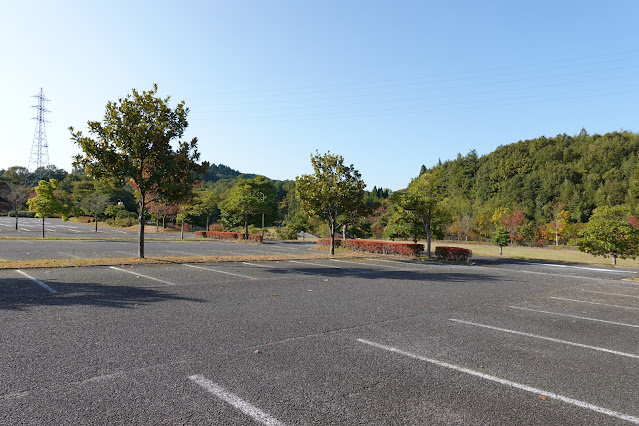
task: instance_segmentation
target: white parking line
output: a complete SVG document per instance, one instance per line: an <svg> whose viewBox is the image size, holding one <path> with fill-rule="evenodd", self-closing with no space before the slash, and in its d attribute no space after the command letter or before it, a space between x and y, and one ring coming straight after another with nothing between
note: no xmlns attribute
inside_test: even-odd
<svg viewBox="0 0 639 426"><path fill-rule="evenodd" d="M325 265L317 263L308 262L304 262L292 260L288 261L292 263L302 264L311 265L329 268L334 269L342 269L342 268L337 266Z"/></svg>
<svg viewBox="0 0 639 426"><path fill-rule="evenodd" d="M128 255L131 256L136 256L137 254L138 253L134 253L123 251L116 250L113 252L126 254Z"/></svg>
<svg viewBox="0 0 639 426"><path fill-rule="evenodd" d="M167 281L141 274L137 273L133 271L126 270L112 266L109 268L112 269L127 273L134 275L163 283L168 285L175 286L176 284Z"/></svg>
<svg viewBox="0 0 639 426"><path fill-rule="evenodd" d="M582 289L583 292L608 295L623 297L635 298L639 298L639 296L635 295L631 295L615 293L606 292L589 290Z"/></svg>
<svg viewBox="0 0 639 426"><path fill-rule="evenodd" d="M188 264L184 264L184 266L215 272L230 275L249 279L253 280L257 280L258 278L248 276L229 272L201 266Z"/></svg>
<svg viewBox="0 0 639 426"><path fill-rule="evenodd" d="M272 266L260 264L256 264L247 262L242 262L242 264L253 266L262 267L262 268L277 269L284 269L282 268L277 268Z"/></svg>
<svg viewBox="0 0 639 426"><path fill-rule="evenodd" d="M438 360L425 357L388 346L363 339L355 339L359 342L374 347L429 363L452 370L470 375L501 384L517 389L539 395L583 408L613 417L628 421L639 425L639 417L633 416L608 409L568 397L501 378Z"/></svg>
<svg viewBox="0 0 639 426"><path fill-rule="evenodd" d="M420 267L422 267L422 265L416 265L411 263L405 262L396 261L383 259L371 258L365 258L366 260L382 262L399 264L404 265Z"/></svg>
<svg viewBox="0 0 639 426"><path fill-rule="evenodd" d="M285 425L270 415L234 394L226 390L217 384L200 375L194 375L187 377L192 381L203 388L210 393L231 405L240 411L249 416L261 424L269 426L281 426Z"/></svg>
<svg viewBox="0 0 639 426"><path fill-rule="evenodd" d="M529 262L521 262L522 264L533 265L553 267L563 268L567 268L580 269L594 271L602 272L617 273L632 274L637 272L631 271L621 271L610 269L595 268L591 267L574 266L570 265L552 264L543 263Z"/></svg>
<svg viewBox="0 0 639 426"><path fill-rule="evenodd" d="M605 306L614 307L633 310L639 310L639 308L613 304L609 304L597 302L588 301L573 299L557 297L551 296L550 299L553 299L573 302L589 304Z"/></svg>
<svg viewBox="0 0 639 426"><path fill-rule="evenodd" d="M80 256L69 253L63 252L58 251L57 253L68 256L75 258L80 258Z"/></svg>
<svg viewBox="0 0 639 426"><path fill-rule="evenodd" d="M14 270L18 273L26 277L31 280L51 294L57 294L57 291L53 289L44 283L31 276L24 272L20 270Z"/></svg>
<svg viewBox="0 0 639 426"><path fill-rule="evenodd" d="M360 266L371 265L370 263L366 262L347 261L335 259L327 259L333 262L338 262L342 263L355 264ZM371 266L387 267L389 266L379 265L373 265ZM389 268L396 269L404 269L402 268L391 267Z"/></svg>
<svg viewBox="0 0 639 426"><path fill-rule="evenodd" d="M617 351L609 349L587 345L544 336L517 331L503 328L456 319L448 319L451 321L455 322L489 329L527 337L534 338L577 347L623 356L631 358L639 359L639 355Z"/></svg>
<svg viewBox="0 0 639 426"><path fill-rule="evenodd" d="M589 321L598 322L615 325L624 326L628 327L639 328L639 325L625 323L621 323L612 321L604 320L593 318L573 315L554 312L521 307L513 306L508 306L509 308L529 311L534 312L566 317L584 320Z"/></svg>

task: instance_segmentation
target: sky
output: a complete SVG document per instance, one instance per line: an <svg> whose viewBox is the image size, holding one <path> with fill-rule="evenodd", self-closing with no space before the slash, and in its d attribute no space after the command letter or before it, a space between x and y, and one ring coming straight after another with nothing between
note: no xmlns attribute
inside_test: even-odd
<svg viewBox="0 0 639 426"><path fill-rule="evenodd" d="M405 187L421 170L475 149L480 156L490 153L499 146L542 136L575 135L584 127L590 134L621 130L639 131L636 99L639 92L639 40L636 29L639 18L639 1L511 1L345 0L122 1L0 1L0 169L28 165L36 127L35 97L41 88L48 99L46 132L50 164L70 171L79 148L70 140L69 126L86 132L86 121L102 120L107 102L123 98L133 90L150 90L156 82L162 97L170 96L173 107L183 99L190 110L185 140L197 137L202 160L275 179L290 179L312 172L310 157L315 153L335 152L360 171L367 185L397 190Z"/></svg>

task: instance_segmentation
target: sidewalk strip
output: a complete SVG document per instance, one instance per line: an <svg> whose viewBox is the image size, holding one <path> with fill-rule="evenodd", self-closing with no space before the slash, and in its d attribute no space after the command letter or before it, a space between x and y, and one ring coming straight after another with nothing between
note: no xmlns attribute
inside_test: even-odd
<svg viewBox="0 0 639 426"><path fill-rule="evenodd" d="M527 337L534 338L577 347L623 356L631 358L639 359L639 355L598 347L577 343L563 340L555 338L543 336L502 328L456 319L448 319L451 321L455 322L489 329Z"/></svg>
<svg viewBox="0 0 639 426"><path fill-rule="evenodd" d="M415 359L426 362L452 370L470 375L501 384L538 395L542 395L548 398L553 399L603 414L609 416L624 420L635 424L639 424L639 417L629 415L601 407L582 401L519 383L504 379L477 371L445 362L425 357L388 346L363 339L355 339L359 342L374 347Z"/></svg>
<svg viewBox="0 0 639 426"><path fill-rule="evenodd" d="M557 297L551 296L550 299L553 299L573 302L604 306L621 308L626 309L635 310L639 310L639 308L613 304L609 304L597 302L588 301L573 299Z"/></svg>
<svg viewBox="0 0 639 426"><path fill-rule="evenodd" d="M529 311L534 312L567 317L589 321L598 322L615 325L623 326L628 327L639 328L639 325L625 323L621 323L612 321L604 320L593 318L579 316L560 313L548 311L534 309L514 306L508 306L509 308Z"/></svg>
<svg viewBox="0 0 639 426"><path fill-rule="evenodd" d="M194 375L189 377L189 379L220 399L226 402L245 414L249 416L261 424L269 426L281 426L285 425L270 415L234 394L229 392L217 384L200 375Z"/></svg>
<svg viewBox="0 0 639 426"><path fill-rule="evenodd" d="M116 267L112 266L108 268L134 275L145 278L163 283L168 285L175 286L176 284L163 280L153 277L141 274L136 272L123 269Z"/></svg>
<svg viewBox="0 0 639 426"><path fill-rule="evenodd" d="M31 280L51 294L53 295L59 293L44 283L31 276L24 272L20 270L14 270L18 273L26 277Z"/></svg>
<svg viewBox="0 0 639 426"><path fill-rule="evenodd" d="M230 275L253 280L257 280L259 278L256 278L239 274L229 272L215 269L201 266L188 264L184 264L184 266L215 272Z"/></svg>

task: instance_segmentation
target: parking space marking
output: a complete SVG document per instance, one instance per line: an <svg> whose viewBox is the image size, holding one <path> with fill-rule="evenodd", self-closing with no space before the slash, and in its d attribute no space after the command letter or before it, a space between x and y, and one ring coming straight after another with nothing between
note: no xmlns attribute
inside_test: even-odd
<svg viewBox="0 0 639 426"><path fill-rule="evenodd" d="M539 339L572 346L618 355L632 358L639 359L639 355L598 347L577 343L555 338L549 337L528 333L482 324L456 319L448 319L451 321L459 323L508 333L533 338Z"/></svg>
<svg viewBox="0 0 639 426"><path fill-rule="evenodd" d="M292 260L288 261L292 263L311 265L318 266L334 269L342 269L341 267L329 265L325 265L317 263L308 262L304 262Z"/></svg>
<svg viewBox="0 0 639 426"><path fill-rule="evenodd" d="M116 250L113 252L119 253L126 254L130 256L135 256L138 254L136 253L128 252L124 251Z"/></svg>
<svg viewBox="0 0 639 426"><path fill-rule="evenodd" d="M551 264L546 263L528 262L521 262L522 264L533 265L553 267L563 268L567 268L580 269L600 272L619 273L628 274L632 274L637 273L634 271L620 271L611 269L595 268L591 267L575 266L571 265Z"/></svg>
<svg viewBox="0 0 639 426"><path fill-rule="evenodd" d="M80 256L69 253L63 252L58 251L57 253L68 256L75 258L81 258Z"/></svg>
<svg viewBox="0 0 639 426"><path fill-rule="evenodd" d="M383 259L371 258L365 258L366 260L377 261L382 262L399 264L406 265L415 266L420 267L424 265L416 265L411 263L405 262L396 261Z"/></svg>
<svg viewBox="0 0 639 426"><path fill-rule="evenodd" d="M248 276L229 272L202 266L189 264L184 264L184 266L215 272L230 275L253 280L258 280L258 278Z"/></svg>
<svg viewBox="0 0 639 426"><path fill-rule="evenodd" d="M31 280L51 294L53 295L58 293L58 292L39 280L20 270L14 270L18 273L26 277Z"/></svg>
<svg viewBox="0 0 639 426"><path fill-rule="evenodd" d="M358 342L380 349L422 361L455 371L477 377L531 393L553 399L603 414L609 416L628 421L635 424L639 424L639 417L633 416L612 410L548 391L494 376L470 369L445 362L411 353L395 348L378 343L362 339L356 339Z"/></svg>
<svg viewBox="0 0 639 426"><path fill-rule="evenodd" d="M551 296L550 299L553 299L573 302L589 304L605 306L614 307L633 310L639 310L639 308L613 304L610 304L598 302L587 301L567 298L557 297Z"/></svg>
<svg viewBox="0 0 639 426"><path fill-rule="evenodd" d="M152 280L160 282L169 285L174 286L177 284L163 280L153 277L152 277L131 271L112 266L108 268L115 270L127 273Z"/></svg>
<svg viewBox="0 0 639 426"><path fill-rule="evenodd" d="M226 402L245 414L249 416L261 424L269 426L283 426L285 423L282 423L272 416L234 394L228 391L200 374L187 377L192 381L220 399Z"/></svg>
<svg viewBox="0 0 639 426"><path fill-rule="evenodd" d="M625 323L621 323L612 321L604 320L593 318L574 315L560 313L542 310L533 309L529 308L513 306L508 306L509 308L522 310L540 313L543 313L551 315L561 316L578 319L589 321L598 322L614 325L616 325L635 328L639 328L639 325Z"/></svg>
<svg viewBox="0 0 639 426"><path fill-rule="evenodd" d="M374 266L385 267L395 269L402 269L404 268L391 267L383 265L373 265L369 263L365 262L346 261L342 260L333 259L329 259L330 261L335 262L345 263L354 264L361 266L371 265Z"/></svg>
<svg viewBox="0 0 639 426"><path fill-rule="evenodd" d="M635 298L639 298L639 296L635 295L622 294L616 293L605 292L599 291L588 290L582 289L583 292L599 294L616 296L623 297Z"/></svg>

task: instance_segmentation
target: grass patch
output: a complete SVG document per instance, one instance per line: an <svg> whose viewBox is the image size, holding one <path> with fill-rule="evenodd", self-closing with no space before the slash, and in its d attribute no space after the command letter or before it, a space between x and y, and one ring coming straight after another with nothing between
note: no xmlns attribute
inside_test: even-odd
<svg viewBox="0 0 639 426"><path fill-rule="evenodd" d="M578 251L576 247L561 246L533 247L507 246L503 248L503 257L506 258L547 261L555 262L600 265L612 266L612 262L611 258L596 257L589 254ZM499 247L487 244L470 244L462 242L445 242L435 241L433 244L433 253L436 246L453 246L460 247L472 250L474 256L499 257ZM617 266L633 268L639 268L639 261L630 259L621 259L617 258Z"/></svg>

